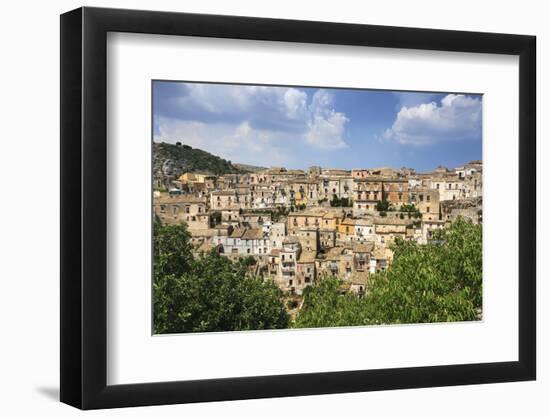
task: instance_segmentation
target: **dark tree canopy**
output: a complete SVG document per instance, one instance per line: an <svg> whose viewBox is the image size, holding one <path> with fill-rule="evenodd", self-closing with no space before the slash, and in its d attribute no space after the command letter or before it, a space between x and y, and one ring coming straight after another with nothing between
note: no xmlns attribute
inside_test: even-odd
<svg viewBox="0 0 550 417"><path fill-rule="evenodd" d="M369 288L368 302L370 309L370 317L373 324L386 323L414 323L464 321L474 320L480 317L482 304L482 234L481 227L459 217L449 229L443 229L435 232L431 243L424 245L401 241L396 242L394 249L394 262L389 270L374 277Z"/></svg>
<svg viewBox="0 0 550 417"><path fill-rule="evenodd" d="M391 202L390 202L387 200L381 200L377 202L376 206L376 210L379 211L383 212L388 211L392 208Z"/></svg>
<svg viewBox="0 0 550 417"><path fill-rule="evenodd" d="M154 231L154 333L276 329L292 326L302 328L385 324L466 321L480 319L482 303L482 227L460 217L449 228L435 231L432 240L426 246L397 239L393 247L394 255L392 266L386 271L372 275L366 287L366 295L361 298L346 292L338 278L330 276L321 277L315 284L304 291L304 303L294 322L290 322L280 291L273 282L251 276L249 270L254 268L253 258L245 258L236 263L213 252L194 257L191 250L190 237L185 225L162 225L156 220Z"/></svg>
<svg viewBox="0 0 550 417"><path fill-rule="evenodd" d="M247 274L248 262L233 262L212 252L193 259L189 237L185 225L161 225L155 222L154 241L154 333L177 333L211 331L248 330L287 328L290 321L282 301L280 290L271 282L264 282L261 278L252 277Z"/></svg>
<svg viewBox="0 0 550 417"><path fill-rule="evenodd" d="M318 327L405 323L447 322L475 320L481 318L482 296L482 236L481 227L459 217L449 229L436 231L431 242L425 246L399 240L394 244L394 259L390 270L372 275L367 288L367 294L363 299L350 295L339 295L340 282L335 278L325 278L306 291L304 305L294 325L298 327Z"/></svg>
<svg viewBox="0 0 550 417"><path fill-rule="evenodd" d="M304 304L296 320L294 321L293 326L299 328L313 328L364 325L369 323L365 308L365 303L355 295L347 293L343 295L341 289L342 282L335 277L331 276L327 276L316 282L313 286L307 287L304 291Z"/></svg>

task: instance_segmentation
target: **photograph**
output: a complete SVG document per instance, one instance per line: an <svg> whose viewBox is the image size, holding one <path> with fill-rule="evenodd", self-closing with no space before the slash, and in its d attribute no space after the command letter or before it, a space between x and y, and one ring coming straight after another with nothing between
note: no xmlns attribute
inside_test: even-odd
<svg viewBox="0 0 550 417"><path fill-rule="evenodd" d="M478 321L483 320L482 221L483 168L482 155L482 94L455 92L431 92L298 86L257 85L153 79L152 84L153 334L313 328Z"/></svg>

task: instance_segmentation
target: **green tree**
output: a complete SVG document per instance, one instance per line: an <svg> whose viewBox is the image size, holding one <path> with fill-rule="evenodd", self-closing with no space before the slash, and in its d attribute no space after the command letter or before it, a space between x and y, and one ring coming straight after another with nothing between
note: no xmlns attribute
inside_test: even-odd
<svg viewBox="0 0 550 417"><path fill-rule="evenodd" d="M221 224L222 214L220 211L214 211L213 213L212 211L211 218L212 222L214 225L218 225Z"/></svg>
<svg viewBox="0 0 550 417"><path fill-rule="evenodd" d="M338 198L335 193L334 195L333 193L333 197L330 203L331 207L350 207L353 205L351 199L347 198Z"/></svg>
<svg viewBox="0 0 550 417"><path fill-rule="evenodd" d="M333 276L326 276L305 289L303 294L304 298L304 303L300 311L298 316L294 322L292 327L301 328L308 328L331 327L361 325L370 324L362 302L357 296L347 293L342 294L341 286L342 282Z"/></svg>
<svg viewBox="0 0 550 417"><path fill-rule="evenodd" d="M435 322L466 321L477 319L481 311L482 295L482 236L481 227L459 217L450 228L437 231L432 242L426 245L418 245L412 242L396 241L394 248L394 262L388 271L375 275L367 289L368 295L365 299L367 304L369 318L374 324L387 323L412 323Z"/></svg>
<svg viewBox="0 0 550 417"><path fill-rule="evenodd" d="M376 205L376 210L380 212L383 212L388 211L392 208L391 203L387 200L379 200Z"/></svg>
<svg viewBox="0 0 550 417"><path fill-rule="evenodd" d="M246 256L248 257L241 258L240 257L239 262L242 262L243 265L248 267L256 264L256 259L252 256Z"/></svg>
<svg viewBox="0 0 550 417"><path fill-rule="evenodd" d="M153 243L154 273L155 277L162 275L166 276L173 275L178 276L190 269L192 262L193 264L192 247L190 240L190 235L185 224L175 225L163 225L156 216L153 231Z"/></svg>
<svg viewBox="0 0 550 417"><path fill-rule="evenodd" d="M212 251L195 259L192 254L186 225L164 226L155 222L154 241L154 278L153 282L154 302L154 332L158 334L212 331L248 330L288 328L289 319L282 301L280 291L271 281L265 282L260 278L249 276L247 272L247 262L232 262Z"/></svg>
<svg viewBox="0 0 550 417"><path fill-rule="evenodd" d="M399 211L402 213L408 213L408 218L415 218L417 219L422 217L422 216L419 210L415 205L411 204L404 204L400 207Z"/></svg>
<svg viewBox="0 0 550 417"><path fill-rule="evenodd" d="M479 319L482 305L482 231L480 226L459 217L449 228L436 231L430 243L425 245L397 240L393 247L394 259L390 269L372 276L366 288L366 296L362 298L349 295L341 295L339 289L340 283L333 278L326 279L312 287L305 294L304 304L295 324L296 327L317 327L377 324L467 321Z"/></svg>

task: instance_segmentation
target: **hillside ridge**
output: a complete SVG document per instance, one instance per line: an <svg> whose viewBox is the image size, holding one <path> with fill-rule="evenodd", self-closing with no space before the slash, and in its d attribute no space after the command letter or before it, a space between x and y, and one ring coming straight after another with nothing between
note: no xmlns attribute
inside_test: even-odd
<svg viewBox="0 0 550 417"><path fill-rule="evenodd" d="M153 172L161 171L166 175L173 175L178 176L186 172L198 172L218 175L243 173L250 172L241 166L234 165L231 161L227 160L203 150L186 145L179 142L172 144L164 142L153 142Z"/></svg>

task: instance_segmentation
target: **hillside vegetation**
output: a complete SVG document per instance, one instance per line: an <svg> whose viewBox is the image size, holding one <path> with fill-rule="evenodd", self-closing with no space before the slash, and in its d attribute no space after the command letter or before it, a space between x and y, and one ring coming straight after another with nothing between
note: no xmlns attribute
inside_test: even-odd
<svg viewBox="0 0 550 417"><path fill-rule="evenodd" d="M231 161L226 160L202 150L183 144L171 144L162 142L153 144L153 165L154 171L161 170L166 174L180 175L186 172L206 172L216 175L220 175L232 173L243 173L247 171L232 164Z"/></svg>

